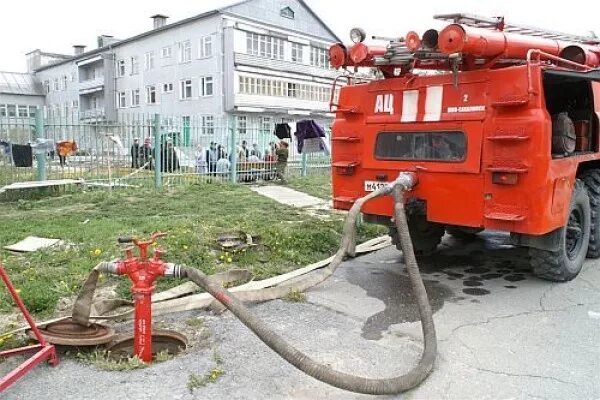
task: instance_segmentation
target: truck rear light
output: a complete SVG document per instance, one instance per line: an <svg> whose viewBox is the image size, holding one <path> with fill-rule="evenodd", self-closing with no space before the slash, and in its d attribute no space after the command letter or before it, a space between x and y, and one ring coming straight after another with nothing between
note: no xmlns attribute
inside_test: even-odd
<svg viewBox="0 0 600 400"><path fill-rule="evenodd" d="M507 185L514 185L518 183L518 174L514 173L498 172L493 172L492 175L492 181L494 184Z"/></svg>
<svg viewBox="0 0 600 400"><path fill-rule="evenodd" d="M338 175L352 175L354 174L356 169L360 163L355 161L341 161L339 162L334 162L332 165Z"/></svg>

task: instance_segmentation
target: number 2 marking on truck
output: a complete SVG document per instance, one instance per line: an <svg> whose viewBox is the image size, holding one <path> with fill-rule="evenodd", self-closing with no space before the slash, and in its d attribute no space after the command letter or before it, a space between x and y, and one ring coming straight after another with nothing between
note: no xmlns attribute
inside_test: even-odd
<svg viewBox="0 0 600 400"><path fill-rule="evenodd" d="M390 115L394 114L394 94L386 94L384 95L377 95L375 104L375 108L374 113L389 113Z"/></svg>

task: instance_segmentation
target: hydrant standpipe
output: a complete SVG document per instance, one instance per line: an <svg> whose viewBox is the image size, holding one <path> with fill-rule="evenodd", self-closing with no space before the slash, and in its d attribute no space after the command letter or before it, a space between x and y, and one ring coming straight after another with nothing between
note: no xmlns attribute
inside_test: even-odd
<svg viewBox="0 0 600 400"><path fill-rule="evenodd" d="M131 238L119 238L118 242L123 244L132 243L139 248L139 256L134 256L132 247L126 248L126 258L112 263L105 263L100 271L120 275L127 275L133 284L131 290L134 301L134 354L146 363L152 362L152 321L151 298L155 287L155 281L160 277L173 276L174 265L166 263L160 258L165 252L159 248L154 249L152 258L148 258L148 248L159 238L167 235L163 233L154 233L149 240L145 241Z"/></svg>

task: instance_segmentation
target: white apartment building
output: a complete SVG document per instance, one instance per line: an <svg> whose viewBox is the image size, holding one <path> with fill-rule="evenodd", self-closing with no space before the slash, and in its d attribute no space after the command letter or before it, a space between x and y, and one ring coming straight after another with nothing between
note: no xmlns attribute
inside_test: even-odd
<svg viewBox="0 0 600 400"><path fill-rule="evenodd" d="M332 116L329 112L329 101L333 80L339 73L329 67L328 50L330 44L340 40L303 0L248 0L169 24L165 15L153 15L153 29L122 41L105 35L98 38L98 48L88 51L81 46L75 46L75 54L67 58L57 57L50 61L42 59L40 50L28 54L28 66L43 89L46 107L55 115L66 115L76 111L82 121L117 120L120 114L133 113L161 114L170 118L199 118L208 131L226 119L234 120L240 134L253 128L271 132L275 123L311 118L327 126Z"/></svg>

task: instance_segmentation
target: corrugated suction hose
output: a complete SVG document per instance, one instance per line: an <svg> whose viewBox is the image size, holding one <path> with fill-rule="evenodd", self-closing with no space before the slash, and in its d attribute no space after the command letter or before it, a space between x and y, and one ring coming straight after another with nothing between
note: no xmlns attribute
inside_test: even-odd
<svg viewBox="0 0 600 400"><path fill-rule="evenodd" d="M305 373L323 382L342 389L358 393L378 395L395 394L409 390L420 384L429 374L433 367L437 352L437 343L431 308L423 281L420 275L408 229L407 219L404 207L404 192L416 185L416 176L411 173L401 173L396 181L356 201L349 213L345 223L341 247L331 265L320 274L304 282L299 282L282 287L272 288L278 291L298 288L303 289L322 281L333 274L346 255L353 255L354 251L357 218L364 203L374 198L389 195L393 195L395 221L412 289L417 301L421 321L424 340L424 348L419 364L407 373L397 377L378 379L357 376L338 371L317 362L288 343L279 335L273 331L251 311L233 294L199 270L179 265L181 277L187 277L212 295L228 309L269 347L291 364ZM258 300L249 292L240 297L244 300Z"/></svg>

